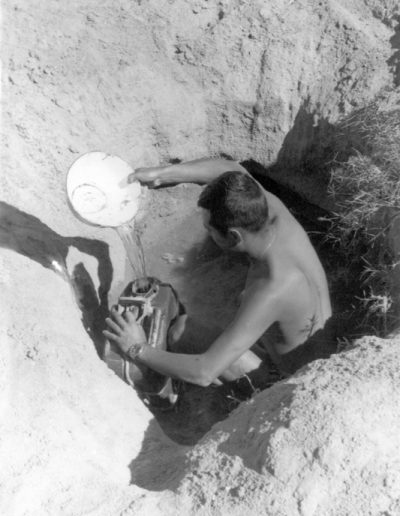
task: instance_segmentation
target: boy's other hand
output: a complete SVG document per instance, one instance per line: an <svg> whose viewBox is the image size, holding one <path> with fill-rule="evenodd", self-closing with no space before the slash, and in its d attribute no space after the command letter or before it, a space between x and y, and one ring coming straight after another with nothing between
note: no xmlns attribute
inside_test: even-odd
<svg viewBox="0 0 400 516"><path fill-rule="evenodd" d="M144 331L141 325L137 321L137 314L127 311L122 315L118 313L115 309L111 309L111 317L106 318L108 329L103 331L106 338L117 344L122 352L127 353L130 347L134 344L147 344L147 339Z"/></svg>

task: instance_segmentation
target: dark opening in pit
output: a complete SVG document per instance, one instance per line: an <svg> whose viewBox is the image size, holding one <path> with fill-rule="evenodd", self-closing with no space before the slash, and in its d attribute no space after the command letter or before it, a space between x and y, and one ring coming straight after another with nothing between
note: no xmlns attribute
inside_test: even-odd
<svg viewBox="0 0 400 516"><path fill-rule="evenodd" d="M148 294L152 286L152 281L148 278L140 278L136 280L132 286L132 294L144 294L142 295Z"/></svg>

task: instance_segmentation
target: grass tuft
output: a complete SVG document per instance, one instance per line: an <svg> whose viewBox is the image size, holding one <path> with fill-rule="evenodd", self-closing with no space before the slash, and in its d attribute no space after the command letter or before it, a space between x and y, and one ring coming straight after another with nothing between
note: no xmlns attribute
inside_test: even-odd
<svg viewBox="0 0 400 516"><path fill-rule="evenodd" d="M361 260L363 264L362 277L366 295L358 299L364 307L366 314L364 320L373 325L378 334L387 332L392 302L390 296L388 282L388 273L397 265L396 258L390 254L389 250L381 251L386 230L389 229L392 220L400 215L400 90L375 101L341 121L337 127L336 138L335 157L331 162L330 178L328 192L335 202L336 210L331 219L331 227L326 236L343 256L348 267ZM387 227L382 227L380 214L386 211L391 214ZM349 155L347 159L341 161L337 157Z"/></svg>

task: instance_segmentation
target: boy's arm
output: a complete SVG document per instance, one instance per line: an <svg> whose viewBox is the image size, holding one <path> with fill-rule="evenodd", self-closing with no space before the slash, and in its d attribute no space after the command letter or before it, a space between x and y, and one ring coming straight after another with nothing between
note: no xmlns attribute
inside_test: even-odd
<svg viewBox="0 0 400 516"><path fill-rule="evenodd" d="M128 181L131 182L138 180L151 186L156 186L186 182L200 183L201 184L208 183L225 172L230 171L239 171L247 174L247 170L236 161L224 159L203 158L187 162L159 167L143 168L136 169L134 173L130 175Z"/></svg>
<svg viewBox="0 0 400 516"><path fill-rule="evenodd" d="M152 348L146 345L143 346L138 357L141 362L151 368L163 374L207 387L256 342L263 334L277 319L277 305L272 296L265 295L265 288L259 288L255 286L246 294L234 320L223 333L219 336L205 353L194 355L172 353ZM125 353L130 345L136 343L128 338L122 346L120 340L121 330L118 337L107 330L106 336L117 343ZM125 324L120 314L115 314L115 322L122 328ZM132 320L129 324L136 325Z"/></svg>
<svg viewBox="0 0 400 516"><path fill-rule="evenodd" d="M267 289L263 280L258 283L252 285L245 293L238 311L233 321L222 334L210 347L203 355L206 365L205 367L207 372L206 381L207 385L217 378L255 344L257 340L261 337L272 324L278 320L279 306L278 297Z"/></svg>

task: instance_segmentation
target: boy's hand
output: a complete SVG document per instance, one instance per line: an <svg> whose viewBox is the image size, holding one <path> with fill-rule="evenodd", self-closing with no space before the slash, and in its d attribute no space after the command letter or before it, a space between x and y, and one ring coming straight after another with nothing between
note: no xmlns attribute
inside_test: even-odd
<svg viewBox="0 0 400 516"><path fill-rule="evenodd" d="M135 181L139 181L149 186L154 188L160 186L162 183L162 176L166 171L167 167L150 167L148 168L137 168L133 173L128 176L128 183L131 183Z"/></svg>
<svg viewBox="0 0 400 516"><path fill-rule="evenodd" d="M111 309L111 318L105 318L109 329L102 331L104 335L118 346L122 352L127 353L130 347L135 344L140 344L147 345L147 341L145 333L141 325L136 321L137 313L126 311L123 316L118 313L116 309Z"/></svg>

